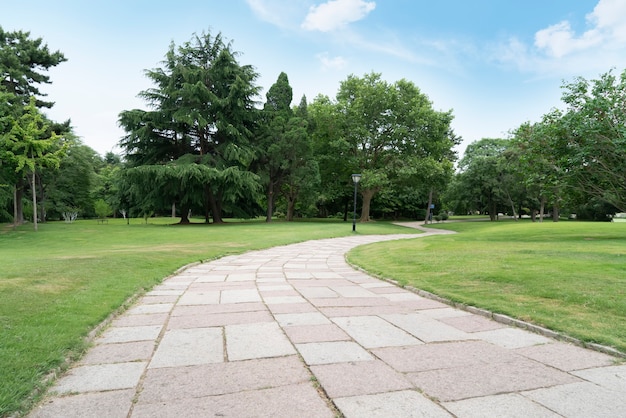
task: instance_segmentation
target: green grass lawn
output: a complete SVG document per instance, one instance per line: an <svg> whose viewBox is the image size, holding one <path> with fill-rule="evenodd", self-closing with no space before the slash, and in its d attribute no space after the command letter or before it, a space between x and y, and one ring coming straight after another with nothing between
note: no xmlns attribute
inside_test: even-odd
<svg viewBox="0 0 626 418"><path fill-rule="evenodd" d="M100 224L94 220L80 221L70 224L59 222L40 224L38 232L34 232L31 225L25 225L14 231L10 226L0 225L0 417L26 410L32 403L31 394L43 388L42 381L48 373L81 354L85 347L84 337L110 314L132 297L156 284L182 266L194 262L252 250L313 239L344 236L353 234L351 223L338 221L285 223L244 222L222 225L169 225L173 219L149 219L148 224L134 218L128 226L124 220L109 220L109 224ZM381 222L357 226L357 234L412 233L416 231Z"/></svg>
<svg viewBox="0 0 626 418"><path fill-rule="evenodd" d="M396 280L401 284L425 290L455 301L483 308L534 323L586 341L611 346L626 353L626 223L545 222L541 223L502 221L498 222L473 222L434 224L433 227L455 230L458 234L380 243L356 248L349 255L349 261L379 276Z"/></svg>

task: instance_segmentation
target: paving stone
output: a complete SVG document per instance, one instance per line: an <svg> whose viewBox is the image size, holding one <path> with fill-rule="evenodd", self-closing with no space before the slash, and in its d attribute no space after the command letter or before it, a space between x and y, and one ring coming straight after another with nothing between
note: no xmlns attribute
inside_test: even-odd
<svg viewBox="0 0 626 418"><path fill-rule="evenodd" d="M246 417L289 418L331 418L335 416L333 412L310 383L302 383L297 385L243 392L218 396L185 399L167 403L150 404L140 403L136 405L133 411L133 418L154 418L187 417L185 418L216 416Z"/></svg>
<svg viewBox="0 0 626 418"><path fill-rule="evenodd" d="M371 307L376 306L388 306L392 303L383 297L368 297L364 298L360 297L354 297L348 298L344 297L334 298L309 298L310 302L319 307L360 307L367 306Z"/></svg>
<svg viewBox="0 0 626 418"><path fill-rule="evenodd" d="M239 273L234 273L228 274L227 279L225 280L229 281L233 282L233 281L237 282L246 281L253 281L257 278L256 277L255 273L251 272L252 273L247 273L237 272Z"/></svg>
<svg viewBox="0 0 626 418"><path fill-rule="evenodd" d="M134 342L111 344L100 344L91 348L84 357L80 360L79 364L91 364L118 363L138 361L148 361L152 355L155 345L154 341L141 341L139 342Z"/></svg>
<svg viewBox="0 0 626 418"><path fill-rule="evenodd" d="M626 416L626 404L624 396L625 392L616 392L588 382L579 382L570 384L535 390L523 393L523 395L549 408L557 413L570 418L607 417L622 417Z"/></svg>
<svg viewBox="0 0 626 418"><path fill-rule="evenodd" d="M530 346L540 344L544 344L553 342L553 340L521 329L513 328L503 328L490 331L472 333L473 337L481 339L503 347L512 349Z"/></svg>
<svg viewBox="0 0 626 418"><path fill-rule="evenodd" d="M346 418L359 418L363 417L374 418L387 418L391 417L414 418L437 418L452 417L445 410L416 391L406 391L389 392L379 394L337 398L333 401Z"/></svg>
<svg viewBox="0 0 626 418"><path fill-rule="evenodd" d="M337 341L344 341L352 339L340 328L334 324L330 324L326 325L313 325L291 326L284 327L283 329L292 343L324 342Z"/></svg>
<svg viewBox="0 0 626 418"><path fill-rule="evenodd" d="M516 394L506 394L502 395L498 395L475 398L452 402L444 402L443 406L459 418L491 418L495 417L502 418L559 418L561 416L523 396Z"/></svg>
<svg viewBox="0 0 626 418"><path fill-rule="evenodd" d="M349 298L376 298L380 296L360 286L356 285L349 286L337 286L330 288L342 297Z"/></svg>
<svg viewBox="0 0 626 418"><path fill-rule="evenodd" d="M413 312L415 311L413 310L397 304L392 305L380 306L368 306L346 307L322 307L318 310L328 317L366 316L372 316L388 314L397 314Z"/></svg>
<svg viewBox="0 0 626 418"><path fill-rule="evenodd" d="M142 385L142 390L139 397L139 403L155 403L166 402L177 399L195 398L233 393L272 387L281 387L310 381L310 375L301 361L295 356L287 356L268 359L259 359L183 367L148 369Z"/></svg>
<svg viewBox="0 0 626 418"><path fill-rule="evenodd" d="M400 372L418 372L432 370L467 367L471 367L475 365L494 364L504 363L517 361L523 358L503 348L481 341L467 341L463 342L453 342L402 347L390 347L371 350L373 354Z"/></svg>
<svg viewBox="0 0 626 418"><path fill-rule="evenodd" d="M111 327L129 327L151 325L160 325L166 322L169 313L159 313L157 314L127 315L123 315L117 318L111 322Z"/></svg>
<svg viewBox="0 0 626 418"><path fill-rule="evenodd" d="M458 329L470 333L500 329L506 327L506 326L493 320L474 314L467 315L440 319L441 321Z"/></svg>
<svg viewBox="0 0 626 418"><path fill-rule="evenodd" d="M130 411L135 393L134 389L124 390L79 394L71 396L58 397L48 400L37 407L27 416L30 418L100 418L104 417L111 418L126 418Z"/></svg>
<svg viewBox="0 0 626 418"><path fill-rule="evenodd" d="M374 360L311 366L310 369L325 390L329 397L333 398L372 394L392 391L396 391L413 388L413 386L404 376L378 360Z"/></svg>
<svg viewBox="0 0 626 418"><path fill-rule="evenodd" d="M194 281L198 283L215 282L222 282L226 281L227 274L216 274L212 273L214 274L207 274L201 275Z"/></svg>
<svg viewBox="0 0 626 418"><path fill-rule="evenodd" d="M410 380L427 395L443 401L449 401L475 397L527 390L575 382L578 378L526 359L520 359L515 361L491 364L475 364L467 366L434 370L407 374Z"/></svg>
<svg viewBox="0 0 626 418"><path fill-rule="evenodd" d="M150 326L115 327L109 328L95 341L100 344L105 343L118 343L136 341L156 340L162 328L162 325L152 325Z"/></svg>
<svg viewBox="0 0 626 418"><path fill-rule="evenodd" d="M262 311L224 313L209 314L204 316L194 315L190 315L171 317L168 323L168 330L190 328L202 328L223 326L228 325L245 324L265 322L273 322L273 319L267 310Z"/></svg>
<svg viewBox="0 0 626 418"><path fill-rule="evenodd" d="M606 388L620 392L626 397L626 364L612 366L595 368L577 371L571 373L577 376L595 383Z"/></svg>
<svg viewBox="0 0 626 418"><path fill-rule="evenodd" d="M262 323L238 325L230 325L226 326L226 344L229 361L281 356L295 354L296 352L294 348L286 337L282 332L277 323Z"/></svg>
<svg viewBox="0 0 626 418"><path fill-rule="evenodd" d="M440 308L426 309L420 312L420 314L428 316L435 319L439 319L457 317L464 316L468 316L473 315L465 311L449 307L444 307Z"/></svg>
<svg viewBox="0 0 626 418"><path fill-rule="evenodd" d="M306 298L310 299L327 298L336 298L340 296L328 287L321 286L319 287L303 287L298 289L301 294Z"/></svg>
<svg viewBox="0 0 626 418"><path fill-rule="evenodd" d="M282 304L296 304L307 303L306 299L305 299L300 296L275 296L271 297L265 297L264 300L267 305Z"/></svg>
<svg viewBox="0 0 626 418"><path fill-rule="evenodd" d="M296 348L302 356L305 362L309 365L325 364L345 362L362 361L369 361L374 359L370 354L359 345L351 341L341 341L337 342L319 342L300 344L296 344Z"/></svg>
<svg viewBox="0 0 626 418"><path fill-rule="evenodd" d="M319 312L314 306L310 304L305 302L303 303L281 304L277 304L267 305L267 307L273 314L294 313Z"/></svg>
<svg viewBox="0 0 626 418"><path fill-rule="evenodd" d="M412 314L404 314L382 315L382 318L401 328L424 342L447 341L467 340L473 338L470 334L448 325L440 321L417 313Z"/></svg>
<svg viewBox="0 0 626 418"><path fill-rule="evenodd" d="M287 290L292 291L295 289L290 285L288 284L262 284L258 286L259 291L262 292L283 291Z"/></svg>
<svg viewBox="0 0 626 418"><path fill-rule="evenodd" d="M183 366L222 362L224 361L223 344L223 336L221 328L195 328L191 329L182 329L168 330L164 335L149 365L150 368Z"/></svg>
<svg viewBox="0 0 626 418"><path fill-rule="evenodd" d="M322 314L318 312L308 312L306 313L300 313L278 314L275 315L275 318L282 327L290 326L305 325L318 325L331 324L330 320Z"/></svg>
<svg viewBox="0 0 626 418"><path fill-rule="evenodd" d="M144 314L161 313L166 313L170 311L174 305L171 303L165 303L161 304L148 304L136 306L128 310L126 313L130 315Z"/></svg>
<svg viewBox="0 0 626 418"><path fill-rule="evenodd" d="M377 288L390 289L395 289L400 291L404 291L404 290L390 283L384 281L376 280L374 281L370 281L361 284L362 287L367 288L373 291Z"/></svg>
<svg viewBox="0 0 626 418"><path fill-rule="evenodd" d="M419 340L394 326L388 322L376 316L358 316L356 317L337 317L332 319L334 322L365 348L370 348L394 346L400 346L422 344Z"/></svg>
<svg viewBox="0 0 626 418"><path fill-rule="evenodd" d="M177 301L178 297L178 295L171 295L167 296L145 296L139 299L138 304L154 304L169 303L173 303Z"/></svg>
<svg viewBox="0 0 626 418"><path fill-rule="evenodd" d="M52 391L60 394L69 393L80 393L134 388L139 382L140 378L146 367L147 362L128 362L124 363L91 365L80 366L72 369L53 386Z"/></svg>
<svg viewBox="0 0 626 418"><path fill-rule="evenodd" d="M569 371L585 369L593 367L609 366L615 363L615 358L608 355L566 343L557 342L521 348L516 350L516 353L540 362L565 371Z"/></svg>
<svg viewBox="0 0 626 418"><path fill-rule="evenodd" d="M177 289L175 290L153 290L147 293L146 292L146 296L179 296L183 294L184 293L184 289Z"/></svg>
<svg viewBox="0 0 626 418"><path fill-rule="evenodd" d="M241 290L225 290L221 292L220 304L238 303L261 302L261 297L259 293L256 289L243 289Z"/></svg>
<svg viewBox="0 0 626 418"><path fill-rule="evenodd" d="M220 300L220 291L189 291L182 295L177 304L178 305L198 305L215 304L219 304Z"/></svg>
<svg viewBox="0 0 626 418"><path fill-rule="evenodd" d="M172 310L171 317L180 316L186 316L193 315L204 316L225 313L245 312L262 311L267 310L264 304L260 302L254 302L252 303L224 304L214 305L177 306Z"/></svg>

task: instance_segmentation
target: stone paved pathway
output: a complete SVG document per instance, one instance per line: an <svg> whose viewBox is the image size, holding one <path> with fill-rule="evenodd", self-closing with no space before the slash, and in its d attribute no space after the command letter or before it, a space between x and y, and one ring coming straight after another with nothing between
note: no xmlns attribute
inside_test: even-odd
<svg viewBox="0 0 626 418"><path fill-rule="evenodd" d="M626 417L626 367L615 358L519 329L428 299L355 270L345 263L345 252L361 244L416 236L397 235L393 236L357 236L306 242L233 256L190 267L157 286L105 330L84 358L55 383L48 398L32 411L31 417L360 417Z"/></svg>

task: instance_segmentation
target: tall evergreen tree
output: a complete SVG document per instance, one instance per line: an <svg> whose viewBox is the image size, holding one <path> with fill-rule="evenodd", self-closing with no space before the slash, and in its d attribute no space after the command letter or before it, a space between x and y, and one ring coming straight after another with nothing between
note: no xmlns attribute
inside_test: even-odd
<svg viewBox="0 0 626 418"><path fill-rule="evenodd" d="M163 68L148 70L146 74L156 86L139 94L151 105L152 111L134 110L120 112L119 123L128 132L120 143L130 164L142 168L134 171L133 179L145 174L149 183L152 173L163 173L163 169L154 166L173 165L176 172L189 171L181 175L186 179L166 195L173 200L169 203L180 205L181 222L188 222L187 214L191 208L202 208L208 223L210 213L215 223L222 223L222 209L224 204L253 193L257 186L256 179L247 171L253 155L250 140L256 119L255 100L259 89L254 83L258 75L251 66L238 64L237 55L219 33L214 37L209 33L204 33L178 47L172 43L166 55ZM165 183L155 184L150 189L166 188ZM151 194L140 192L142 201ZM169 176L157 176L164 182Z"/></svg>

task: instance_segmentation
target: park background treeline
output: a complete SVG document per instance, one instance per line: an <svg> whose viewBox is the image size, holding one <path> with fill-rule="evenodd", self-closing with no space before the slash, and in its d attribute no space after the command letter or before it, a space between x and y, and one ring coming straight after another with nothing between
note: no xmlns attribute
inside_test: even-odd
<svg viewBox="0 0 626 418"><path fill-rule="evenodd" d="M145 109L120 110L118 122L126 133L119 141L120 155L110 152L101 157L76 136L70 122L49 121L44 111L53 106L38 89L50 81L47 70L66 61L61 51L51 52L42 39L32 39L29 32L0 32L0 222L40 221L82 218L172 216L187 224L193 218L220 224L226 217L253 218L339 217L347 220L352 214L354 184L350 174L360 173L357 210L361 221L389 218L424 219L432 207L435 215L483 213L495 220L499 213L543 219L548 213L555 219L572 213L583 219L608 220L615 212L626 212L626 73L607 72L594 81L581 78L563 84L563 109L552 108L540 120L512 128L507 138L484 138L469 145L459 161L456 148L462 141L452 130L453 111L438 111L426 95L411 80L385 81L381 74L352 75L340 83L336 97L294 98L287 73L280 73L263 98L254 66L240 63L241 55L221 33L193 34L190 40L180 45L170 44L159 67L144 72L153 87L137 93L145 101Z"/></svg>

